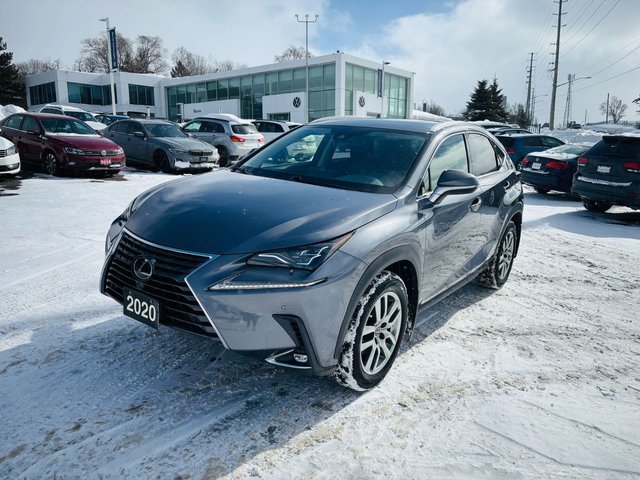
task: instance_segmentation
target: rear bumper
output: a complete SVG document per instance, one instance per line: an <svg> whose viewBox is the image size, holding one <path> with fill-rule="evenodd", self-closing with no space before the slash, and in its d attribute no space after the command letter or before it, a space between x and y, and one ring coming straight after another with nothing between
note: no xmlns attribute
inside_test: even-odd
<svg viewBox="0 0 640 480"><path fill-rule="evenodd" d="M572 187L572 174L568 173L560 174L554 172L538 171L527 168L521 169L522 175L521 179L523 183L531 186L561 191L569 193Z"/></svg>
<svg viewBox="0 0 640 480"><path fill-rule="evenodd" d="M640 209L640 182L620 182L608 181L576 174L573 180L572 193L586 199L608 203L613 205L624 206L636 209Z"/></svg>

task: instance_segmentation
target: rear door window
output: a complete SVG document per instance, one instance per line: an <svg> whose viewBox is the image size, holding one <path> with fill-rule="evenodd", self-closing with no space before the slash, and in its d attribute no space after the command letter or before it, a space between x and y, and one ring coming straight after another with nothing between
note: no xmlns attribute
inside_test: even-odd
<svg viewBox="0 0 640 480"><path fill-rule="evenodd" d="M561 141L553 137L541 137L541 138L542 145L549 148L559 146L565 144Z"/></svg>
<svg viewBox="0 0 640 480"><path fill-rule="evenodd" d="M40 127L37 121L32 117L26 116L22 125L22 130L27 131L33 131L38 132L40 131Z"/></svg>
<svg viewBox="0 0 640 480"><path fill-rule="evenodd" d="M24 116L22 115L13 115L4 122L3 126L8 128L17 129L19 130Z"/></svg>
<svg viewBox="0 0 640 480"><path fill-rule="evenodd" d="M183 130L190 133L203 131L201 127L202 127L203 123L198 121L194 121L183 127Z"/></svg>
<svg viewBox="0 0 640 480"><path fill-rule="evenodd" d="M498 163L495 150L489 139L479 134L471 133L468 137L468 141L470 164L470 172L474 175L479 176L498 170Z"/></svg>

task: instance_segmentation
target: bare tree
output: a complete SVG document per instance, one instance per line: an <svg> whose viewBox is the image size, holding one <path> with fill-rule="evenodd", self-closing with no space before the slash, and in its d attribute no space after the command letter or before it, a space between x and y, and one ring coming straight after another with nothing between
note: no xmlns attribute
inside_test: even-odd
<svg viewBox="0 0 640 480"><path fill-rule="evenodd" d="M286 49L281 55L275 55L274 60L279 63L291 60L301 59L305 58L305 47L296 47L292 45ZM308 58L314 57L313 56L310 51L308 54Z"/></svg>
<svg viewBox="0 0 640 480"><path fill-rule="evenodd" d="M134 57L135 73L148 73L159 74L166 73L169 69L169 65L165 59L167 53L166 49L162 46L162 40L157 36L151 36L141 35L137 37Z"/></svg>
<svg viewBox="0 0 640 480"><path fill-rule="evenodd" d="M106 32L99 37L87 38L82 40L81 57L75 61L74 68L79 71L90 72L109 72L110 60L108 56L108 49ZM132 41L117 32L116 34L117 42L117 54L119 65L119 69L123 71L133 71L133 54Z"/></svg>
<svg viewBox="0 0 640 480"><path fill-rule="evenodd" d="M442 116L446 116L446 114L443 108L432 100L430 102L426 104L426 111L434 115Z"/></svg>
<svg viewBox="0 0 640 480"><path fill-rule="evenodd" d="M608 116L611 117L613 123L618 123L625 115L627 105L622 103L622 100L617 99L616 95L610 98L608 109ZM607 103L605 100L600 106L600 110L602 114L607 115Z"/></svg>
<svg viewBox="0 0 640 480"><path fill-rule="evenodd" d="M224 72L233 70L241 68L245 68L248 66L245 64L240 64L236 63L231 60L225 60L221 61L215 60L211 63L212 71L217 72Z"/></svg>
<svg viewBox="0 0 640 480"><path fill-rule="evenodd" d="M175 50L172 55L172 59L174 66L171 71L171 77L179 77L193 75L199 75L209 73L215 70L203 56L190 52L183 46Z"/></svg>

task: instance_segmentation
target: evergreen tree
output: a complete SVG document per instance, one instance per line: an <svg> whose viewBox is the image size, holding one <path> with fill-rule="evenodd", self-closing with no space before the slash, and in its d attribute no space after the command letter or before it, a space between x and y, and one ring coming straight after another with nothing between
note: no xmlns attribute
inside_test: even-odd
<svg viewBox="0 0 640 480"><path fill-rule="evenodd" d="M480 120L490 119L489 117L491 106L491 96L487 87L488 81L486 80L479 80L477 86L472 94L469 102L467 102L467 108L465 112L463 112L463 117L467 120L473 121Z"/></svg>
<svg viewBox="0 0 640 480"><path fill-rule="evenodd" d="M171 77L183 77L188 76L191 74L189 70L185 67L182 61L178 60L173 68L172 67L171 73Z"/></svg>
<svg viewBox="0 0 640 480"><path fill-rule="evenodd" d="M493 81L489 88L490 99L489 116L486 118L492 121L502 122L506 122L508 118L508 114L505 108L504 103L504 97L501 93L502 90L498 87L497 80L495 77Z"/></svg>
<svg viewBox="0 0 640 480"><path fill-rule="evenodd" d="M11 103L25 106L25 93L24 84L20 81L20 77L16 66L12 63L13 53L5 51L7 47L6 42L2 42L2 37L0 37L0 104L7 104Z"/></svg>

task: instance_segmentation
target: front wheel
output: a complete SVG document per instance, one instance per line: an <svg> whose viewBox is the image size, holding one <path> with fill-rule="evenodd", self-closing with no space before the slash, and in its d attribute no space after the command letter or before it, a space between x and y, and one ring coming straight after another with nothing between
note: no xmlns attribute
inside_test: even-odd
<svg viewBox="0 0 640 480"><path fill-rule="evenodd" d="M587 210L598 213L603 213L610 209L612 205L608 203L599 201L595 201L587 199L582 200L583 205Z"/></svg>
<svg viewBox="0 0 640 480"><path fill-rule="evenodd" d="M501 239L497 250L489 263L476 279L479 284L491 288L500 288L507 280L511 270L517 249L517 242L518 238L516 225L510 221Z"/></svg>
<svg viewBox="0 0 640 480"><path fill-rule="evenodd" d="M154 169L161 170L165 173L171 173L171 168L169 160L165 152L161 150L157 150L154 155Z"/></svg>
<svg viewBox="0 0 640 480"><path fill-rule="evenodd" d="M405 284L399 276L384 270L371 283L360 298L347 332L334 378L338 383L351 389L361 391L373 388L386 376L396 357L407 326L408 310L408 297Z"/></svg>
<svg viewBox="0 0 640 480"><path fill-rule="evenodd" d="M534 189L537 193L542 194L547 194L550 190L546 188L536 187L534 187Z"/></svg>
<svg viewBox="0 0 640 480"><path fill-rule="evenodd" d="M55 154L51 151L47 151L44 156L43 169L46 174L54 176L55 175L59 175L60 171L59 163L57 158Z"/></svg>
<svg viewBox="0 0 640 480"><path fill-rule="evenodd" d="M226 148L218 146L217 148L219 155L219 166L222 167L227 167L229 164L229 154Z"/></svg>

